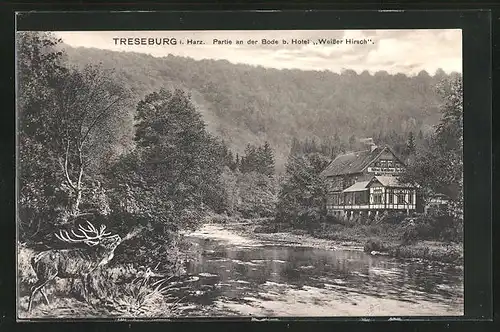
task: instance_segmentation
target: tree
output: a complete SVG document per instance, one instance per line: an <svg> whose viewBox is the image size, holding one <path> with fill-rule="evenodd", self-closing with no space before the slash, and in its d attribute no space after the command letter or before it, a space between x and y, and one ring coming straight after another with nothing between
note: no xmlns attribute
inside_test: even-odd
<svg viewBox="0 0 500 332"><path fill-rule="evenodd" d="M113 79L112 73L95 66L87 66L81 71L72 68L63 78L62 85L58 88L54 111L59 115L51 122L51 130L49 131L54 139L53 144L61 170L64 174L64 187L70 198L70 216L75 217L80 216L80 206L83 192L88 189L84 181L91 176L86 172L90 169L99 169L104 159L106 142L112 141L121 135L119 119L126 118L130 100L128 91Z"/></svg>
<svg viewBox="0 0 500 332"><path fill-rule="evenodd" d="M270 146L269 142L266 141L261 150L261 159L260 157L261 163L259 173L266 175L271 176L274 174L275 170L274 155L271 147Z"/></svg>
<svg viewBox="0 0 500 332"><path fill-rule="evenodd" d="M421 142L424 140L424 136L422 130L419 130L419 132L417 138L418 141Z"/></svg>
<svg viewBox="0 0 500 332"><path fill-rule="evenodd" d="M330 160L318 153L313 153L308 155L290 155L286 169L286 175L281 187L278 200L276 218L276 222L282 222L291 223L301 227L309 227L314 225L319 222L324 221L326 217L326 185L320 174Z"/></svg>
<svg viewBox="0 0 500 332"><path fill-rule="evenodd" d="M56 206L64 200L54 186L60 179L51 158L52 152L49 148L47 138L44 134L46 119L53 117L50 106L54 96L53 82L58 80L60 76L65 74L66 70L62 63L62 53L54 48L61 41L46 33L19 32L16 36L17 48L17 69L18 136L19 147L18 151L19 197L19 217L18 222L21 240L25 241L43 232L49 225L43 219L53 220L56 216Z"/></svg>
<svg viewBox="0 0 500 332"><path fill-rule="evenodd" d="M408 136L407 145L407 149L409 153L413 153L415 150L415 138L413 134L414 133L410 131L409 135Z"/></svg>
<svg viewBox="0 0 500 332"><path fill-rule="evenodd" d="M441 108L442 118L440 122L436 127L435 135L433 135L428 147L422 147L417 151L415 159L407 168L400 180L421 185L424 194L436 193L436 192L445 194L453 200L457 209L462 209L463 199L463 100L462 80L460 76L456 78L442 82L438 88L442 95L444 101Z"/></svg>
<svg viewBox="0 0 500 332"><path fill-rule="evenodd" d="M274 215L277 197L276 196L276 186L274 178L262 173L251 171L253 172L242 173L237 175L237 199L236 210L246 218L267 217Z"/></svg>
<svg viewBox="0 0 500 332"><path fill-rule="evenodd" d="M241 165L240 170L244 173L252 172L256 172L270 176L274 174L274 155L269 143L266 141L264 145L258 146L248 144L245 150L245 155L241 157Z"/></svg>
<svg viewBox="0 0 500 332"><path fill-rule="evenodd" d="M141 151L147 178L158 183L162 183L168 188L167 192L179 207L199 207L207 202L217 185L223 166L220 162L222 149L220 143L207 133L200 113L194 108L189 96L177 88L174 92L164 90L147 96L138 106L136 133L136 141Z"/></svg>
<svg viewBox="0 0 500 332"><path fill-rule="evenodd" d="M245 154L241 158L241 172L248 172L255 171L257 167L257 149L254 145L248 144L247 145L244 152Z"/></svg>
<svg viewBox="0 0 500 332"><path fill-rule="evenodd" d="M237 152L235 160L235 166L233 170L234 171L240 170L241 166L241 162L239 154Z"/></svg>
<svg viewBox="0 0 500 332"><path fill-rule="evenodd" d="M351 150L355 150L356 143L356 139L355 135L351 135L349 139L349 149Z"/></svg>
<svg viewBox="0 0 500 332"><path fill-rule="evenodd" d="M294 155L298 153L301 147L300 148L300 143L298 139L295 137L293 137L289 154L293 154Z"/></svg>
<svg viewBox="0 0 500 332"><path fill-rule="evenodd" d="M90 208L95 202L98 173L112 152L113 147L122 135L123 122L127 119L128 91L116 81L111 73L96 66L87 66L82 69L66 67L62 59L63 53L57 49L59 41L49 33L23 32L18 35L19 146L20 164L20 218L25 220L44 216L53 223L65 223L77 217L91 213L90 211L80 211L83 200Z"/></svg>
<svg viewBox="0 0 500 332"><path fill-rule="evenodd" d="M414 135L412 131L410 131L408 135L408 138L406 144L405 154L406 156L408 161L410 161L413 157L415 153L416 149L416 144Z"/></svg>
<svg viewBox="0 0 500 332"><path fill-rule="evenodd" d="M147 264L155 260L167 260L168 252L178 240L179 230L195 228L209 208L218 209L224 202L224 194L221 179L225 149L221 142L212 137L206 130L200 114L195 108L188 94L181 90L168 91L163 89L146 96L137 106L135 141L138 147L134 151L121 159L110 172L111 184L114 199L112 205L114 215L123 217L116 222L129 223L123 227L131 227L131 223L138 223L146 227L144 235L138 239L134 249L141 250L146 249L149 253L140 258Z"/></svg>

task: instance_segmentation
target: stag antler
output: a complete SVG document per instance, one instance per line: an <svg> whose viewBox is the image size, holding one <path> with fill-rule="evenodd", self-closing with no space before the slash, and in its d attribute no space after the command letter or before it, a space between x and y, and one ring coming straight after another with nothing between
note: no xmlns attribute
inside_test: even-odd
<svg viewBox="0 0 500 332"><path fill-rule="evenodd" d="M86 228L79 224L79 229L80 233L78 234L73 230L71 230L71 234L76 238L71 238L69 233L65 230L60 230L58 234L54 234L58 239L64 242L75 243L79 243L83 242L88 245L93 246L98 244L100 239L111 234L111 233L105 231L106 227L105 225L101 225L99 230L96 229L94 225L87 221L88 226ZM93 236L90 234L95 234Z"/></svg>

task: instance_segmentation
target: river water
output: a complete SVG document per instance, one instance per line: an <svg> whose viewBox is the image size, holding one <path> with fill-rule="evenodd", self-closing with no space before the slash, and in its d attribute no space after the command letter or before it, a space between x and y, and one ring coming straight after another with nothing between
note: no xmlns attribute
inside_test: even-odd
<svg viewBox="0 0 500 332"><path fill-rule="evenodd" d="M183 316L255 316L259 317L306 316L411 316L432 315L455 316L463 314L463 267L425 261L396 259L383 256L373 256L358 250L337 249L333 250L251 239L239 236L223 230L220 226L209 226L210 229L187 236L194 246L192 257L187 267L189 282L170 293L181 299Z"/></svg>

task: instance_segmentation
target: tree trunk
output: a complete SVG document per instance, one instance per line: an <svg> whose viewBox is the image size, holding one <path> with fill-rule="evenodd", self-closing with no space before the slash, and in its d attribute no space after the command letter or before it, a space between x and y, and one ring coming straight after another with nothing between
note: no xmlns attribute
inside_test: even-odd
<svg viewBox="0 0 500 332"><path fill-rule="evenodd" d="M76 189L76 196L71 206L71 214L74 216L78 216L80 213L79 206L81 201L82 195L82 190L80 189Z"/></svg>

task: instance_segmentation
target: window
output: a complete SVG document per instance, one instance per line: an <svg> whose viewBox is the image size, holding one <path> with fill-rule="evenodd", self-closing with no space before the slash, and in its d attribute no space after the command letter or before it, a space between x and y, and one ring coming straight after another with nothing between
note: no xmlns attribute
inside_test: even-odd
<svg viewBox="0 0 500 332"><path fill-rule="evenodd" d="M394 164L392 160L388 160L387 162L387 166L390 168L394 166Z"/></svg>
<svg viewBox="0 0 500 332"><path fill-rule="evenodd" d="M411 191L408 195L408 204L413 204L413 194Z"/></svg>
<svg viewBox="0 0 500 332"><path fill-rule="evenodd" d="M369 192L365 191L361 191L363 192L356 192L355 195L355 204L367 204L368 198L367 193Z"/></svg>
<svg viewBox="0 0 500 332"><path fill-rule="evenodd" d="M398 204L403 204L407 203L405 201L405 194L403 193L398 193L397 196Z"/></svg>
<svg viewBox="0 0 500 332"><path fill-rule="evenodd" d="M373 204L382 204L382 194L380 193L377 193L373 194Z"/></svg>
<svg viewBox="0 0 500 332"><path fill-rule="evenodd" d="M339 199L340 201L339 196L342 194L334 194L332 197L332 204L335 205L339 205Z"/></svg>
<svg viewBox="0 0 500 332"><path fill-rule="evenodd" d="M392 190L388 190L388 202L386 203L390 204L394 204L394 194Z"/></svg>
<svg viewBox="0 0 500 332"><path fill-rule="evenodd" d="M346 193L346 204L348 205L352 205L354 204L353 200L354 202L353 198L354 198L352 193Z"/></svg>

